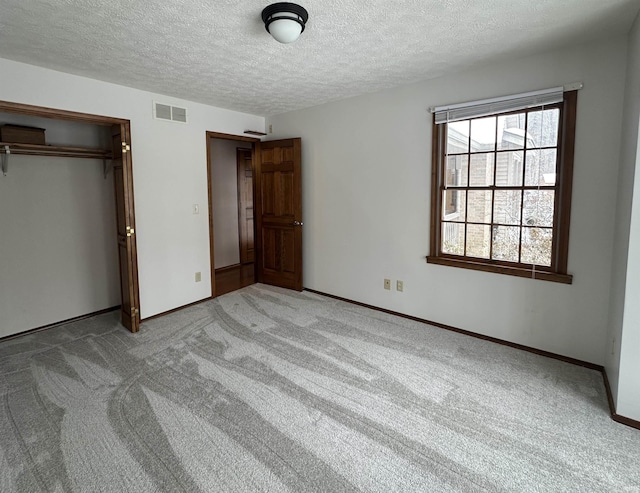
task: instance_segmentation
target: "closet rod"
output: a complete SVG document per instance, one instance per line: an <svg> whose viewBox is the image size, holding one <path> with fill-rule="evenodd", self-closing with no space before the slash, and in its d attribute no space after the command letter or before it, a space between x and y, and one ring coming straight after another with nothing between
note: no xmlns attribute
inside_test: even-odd
<svg viewBox="0 0 640 493"><path fill-rule="evenodd" d="M43 145L36 144L8 143L0 142L0 154L3 154L2 159L2 171L6 177L8 170L9 155L28 155L39 156L62 157L109 160L112 160L112 152L103 149L79 147Z"/></svg>
<svg viewBox="0 0 640 493"><path fill-rule="evenodd" d="M13 154L37 155L50 156L75 157L81 157L110 158L111 152L108 150L97 148L62 146L32 144L0 142L0 152L5 152L8 146Z"/></svg>

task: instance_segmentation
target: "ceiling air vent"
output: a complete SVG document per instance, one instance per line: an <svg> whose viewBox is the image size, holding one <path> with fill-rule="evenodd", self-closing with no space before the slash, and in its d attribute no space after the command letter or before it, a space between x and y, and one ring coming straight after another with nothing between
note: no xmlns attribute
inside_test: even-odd
<svg viewBox="0 0 640 493"><path fill-rule="evenodd" d="M186 108L177 107L164 104L156 102L154 102L154 118L164 120L178 122L183 123L187 123L187 112Z"/></svg>

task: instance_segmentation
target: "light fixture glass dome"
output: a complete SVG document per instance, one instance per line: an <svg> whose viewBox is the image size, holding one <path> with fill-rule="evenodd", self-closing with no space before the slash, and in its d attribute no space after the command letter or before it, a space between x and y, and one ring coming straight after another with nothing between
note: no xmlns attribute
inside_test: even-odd
<svg viewBox="0 0 640 493"><path fill-rule="evenodd" d="M262 13L262 18L265 23L266 30L280 43L290 43L296 41L305 28L305 25L308 19L308 13L304 8L296 4L285 2L279 2L271 5L265 8Z"/></svg>
<svg viewBox="0 0 640 493"><path fill-rule="evenodd" d="M269 26L269 32L279 43L290 43L296 41L299 37L302 31L302 26L297 21L290 18L287 18L289 14L285 13L279 13L273 16L278 16L279 18L271 22Z"/></svg>

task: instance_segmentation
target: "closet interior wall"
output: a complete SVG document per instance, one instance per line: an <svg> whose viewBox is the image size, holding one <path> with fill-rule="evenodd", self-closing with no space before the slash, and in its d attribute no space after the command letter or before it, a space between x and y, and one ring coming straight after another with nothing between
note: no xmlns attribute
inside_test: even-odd
<svg viewBox="0 0 640 493"><path fill-rule="evenodd" d="M246 149L251 150L251 142L212 138L210 143L211 161L212 204L214 231L214 267L217 269L240 264L239 224L237 164L237 149Z"/></svg>
<svg viewBox="0 0 640 493"><path fill-rule="evenodd" d="M0 174L0 337L7 336L120 305L120 295L113 173L104 174L104 162L99 159L19 155L11 154L6 177ZM0 124L16 124L44 128L47 144L109 149L111 145L110 127L6 113L0 113Z"/></svg>

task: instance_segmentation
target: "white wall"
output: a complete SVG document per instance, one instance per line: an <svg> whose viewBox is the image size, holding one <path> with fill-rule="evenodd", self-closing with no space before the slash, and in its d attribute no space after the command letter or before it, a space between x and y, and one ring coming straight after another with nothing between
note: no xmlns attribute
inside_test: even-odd
<svg viewBox="0 0 640 493"><path fill-rule="evenodd" d="M117 253L113 174L104 179L102 160L12 155L9 160L8 175L0 178L0 337L27 330L119 305L120 296ZM110 140L109 128L0 114L0 123L28 124L46 129L47 143L96 147L105 146Z"/></svg>
<svg viewBox="0 0 640 493"><path fill-rule="evenodd" d="M618 414L640 421L640 174L635 171L640 167L639 132L640 104L640 16L635 22L629 35L626 84L622 133L620 179L619 179L616 229L610 314L610 340L612 351L608 356L606 366L616 404L616 410Z"/></svg>
<svg viewBox="0 0 640 493"><path fill-rule="evenodd" d="M122 118L131 120L134 185L139 272L141 316L145 318L210 296L211 291L207 202L206 130L242 136L245 129L264 130L264 118L199 104L6 60L0 58L0 99L9 101ZM187 107L189 124L182 124L153 120L152 114L152 100ZM201 214L192 214L192 204L200 204ZM194 274L202 271L202 282L194 283Z"/></svg>
<svg viewBox="0 0 640 493"><path fill-rule="evenodd" d="M303 144L304 275L305 287L599 364L604 364L619 150L627 39L622 38L489 66L484 68L268 118L267 123L273 125L273 138L301 136ZM429 107L556 86L577 81L585 83L578 97L575 168L568 272L574 275L574 283L567 285L429 264L425 263L429 243L431 127ZM404 293L383 290L383 278L404 280Z"/></svg>
<svg viewBox="0 0 640 493"><path fill-rule="evenodd" d="M240 263L239 241L238 195L237 188L237 159L236 152L237 148L250 148L246 142L211 138L212 199L214 226L214 265L216 269Z"/></svg>

